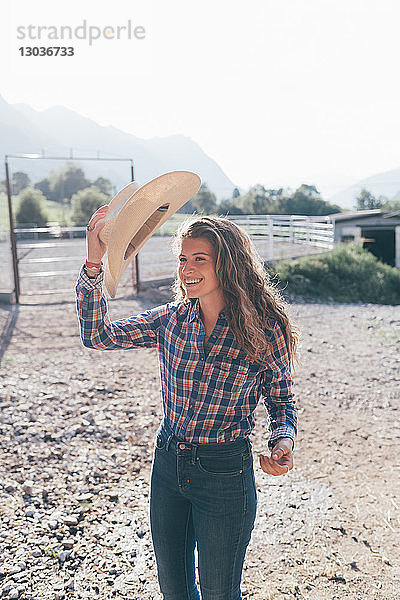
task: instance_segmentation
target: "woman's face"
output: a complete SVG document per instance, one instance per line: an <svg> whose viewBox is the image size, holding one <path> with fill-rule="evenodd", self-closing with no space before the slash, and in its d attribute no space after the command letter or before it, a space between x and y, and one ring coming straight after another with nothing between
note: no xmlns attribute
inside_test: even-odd
<svg viewBox="0 0 400 600"><path fill-rule="evenodd" d="M181 243L181 248L179 256L179 277L185 288L189 298L210 298L216 294L220 297L221 290L215 270L215 266L216 258L212 244L206 238L184 238Z"/></svg>

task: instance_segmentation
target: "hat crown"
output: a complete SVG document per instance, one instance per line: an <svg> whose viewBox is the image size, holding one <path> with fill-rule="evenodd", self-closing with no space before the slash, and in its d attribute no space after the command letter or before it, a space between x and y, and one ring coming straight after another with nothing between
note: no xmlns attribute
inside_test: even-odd
<svg viewBox="0 0 400 600"><path fill-rule="evenodd" d="M100 223L105 222L105 225L99 235L100 239L107 245L111 235L115 221L128 200L130 199L141 186L136 182L131 182L116 194L109 204L109 209L106 216L97 222Z"/></svg>
<svg viewBox="0 0 400 600"><path fill-rule="evenodd" d="M111 200L107 214L103 220L105 224L99 234L99 238L107 245L107 260L105 266L105 284L111 297L115 297L116 289L122 274L132 259L144 244L159 227L194 195L200 187L201 181L198 175L189 171L175 171L162 174L140 187L135 181L127 185Z"/></svg>

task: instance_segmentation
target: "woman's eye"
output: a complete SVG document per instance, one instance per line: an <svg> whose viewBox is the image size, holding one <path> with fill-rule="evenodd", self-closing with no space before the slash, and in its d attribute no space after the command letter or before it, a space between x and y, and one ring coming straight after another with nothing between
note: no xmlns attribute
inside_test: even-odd
<svg viewBox="0 0 400 600"><path fill-rule="evenodd" d="M185 258L181 257L179 258L179 262L185 262L186 260ZM196 257L196 260L202 261L205 260L203 257Z"/></svg>

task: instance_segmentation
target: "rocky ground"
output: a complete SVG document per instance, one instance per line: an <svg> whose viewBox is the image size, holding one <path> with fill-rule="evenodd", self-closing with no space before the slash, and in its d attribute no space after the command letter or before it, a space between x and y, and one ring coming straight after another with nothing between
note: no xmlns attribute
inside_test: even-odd
<svg viewBox="0 0 400 600"><path fill-rule="evenodd" d="M148 515L149 481L155 432L162 418L159 375L156 350L101 352L85 349L80 342L74 303L53 298L52 304L25 304L18 308L0 307L1 355L0 390L0 596L7 598L66 600L70 598L160 600L150 536ZM266 410L261 404L257 409L257 425L252 435L258 496L257 518L243 573L243 597L252 600L320 600L351 599L392 600L400 595L400 420L399 415L400 361L400 307L361 305L317 304L293 302L290 310L302 330L300 362L295 374L300 426L295 455L295 467L288 476L274 478L261 472L256 453L266 450L267 428ZM126 297L110 303L111 318L119 318L168 301L168 288L143 291L139 297Z"/></svg>

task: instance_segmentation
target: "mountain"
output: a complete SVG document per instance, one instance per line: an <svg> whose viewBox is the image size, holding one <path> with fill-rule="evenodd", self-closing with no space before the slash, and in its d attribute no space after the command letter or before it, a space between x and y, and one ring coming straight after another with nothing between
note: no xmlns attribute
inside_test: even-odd
<svg viewBox="0 0 400 600"><path fill-rule="evenodd" d="M363 179L340 192L328 198L329 202L338 204L344 208L354 208L356 200L355 199L359 194L362 188L365 188L378 198L381 194L382 195L390 199L398 198L400 187L400 169L394 169L389 171L378 173L367 178Z"/></svg>
<svg viewBox="0 0 400 600"><path fill-rule="evenodd" d="M88 118L62 106L55 106L40 112L25 104L9 105L0 95L0 151L2 155L14 153L44 153L48 156L69 156L72 148L74 156L112 158L132 158L135 166L135 178L139 183L143 183L167 171L179 169L196 171L218 199L231 197L235 185L225 174L215 161L208 156L195 141L183 135L176 135L145 140L111 126L105 127ZM85 161L80 163L88 177L92 179L101 176L109 178L117 190L130 180L130 163ZM64 161L46 160L35 161L22 159L11 162L13 169L27 172L31 178L35 182L48 175L51 169L56 170L65 165Z"/></svg>
<svg viewBox="0 0 400 600"><path fill-rule="evenodd" d="M0 151L2 155L21 152L28 153L39 152L44 145L49 146L57 143L55 140L45 132L38 128L30 118L17 110L0 96Z"/></svg>

